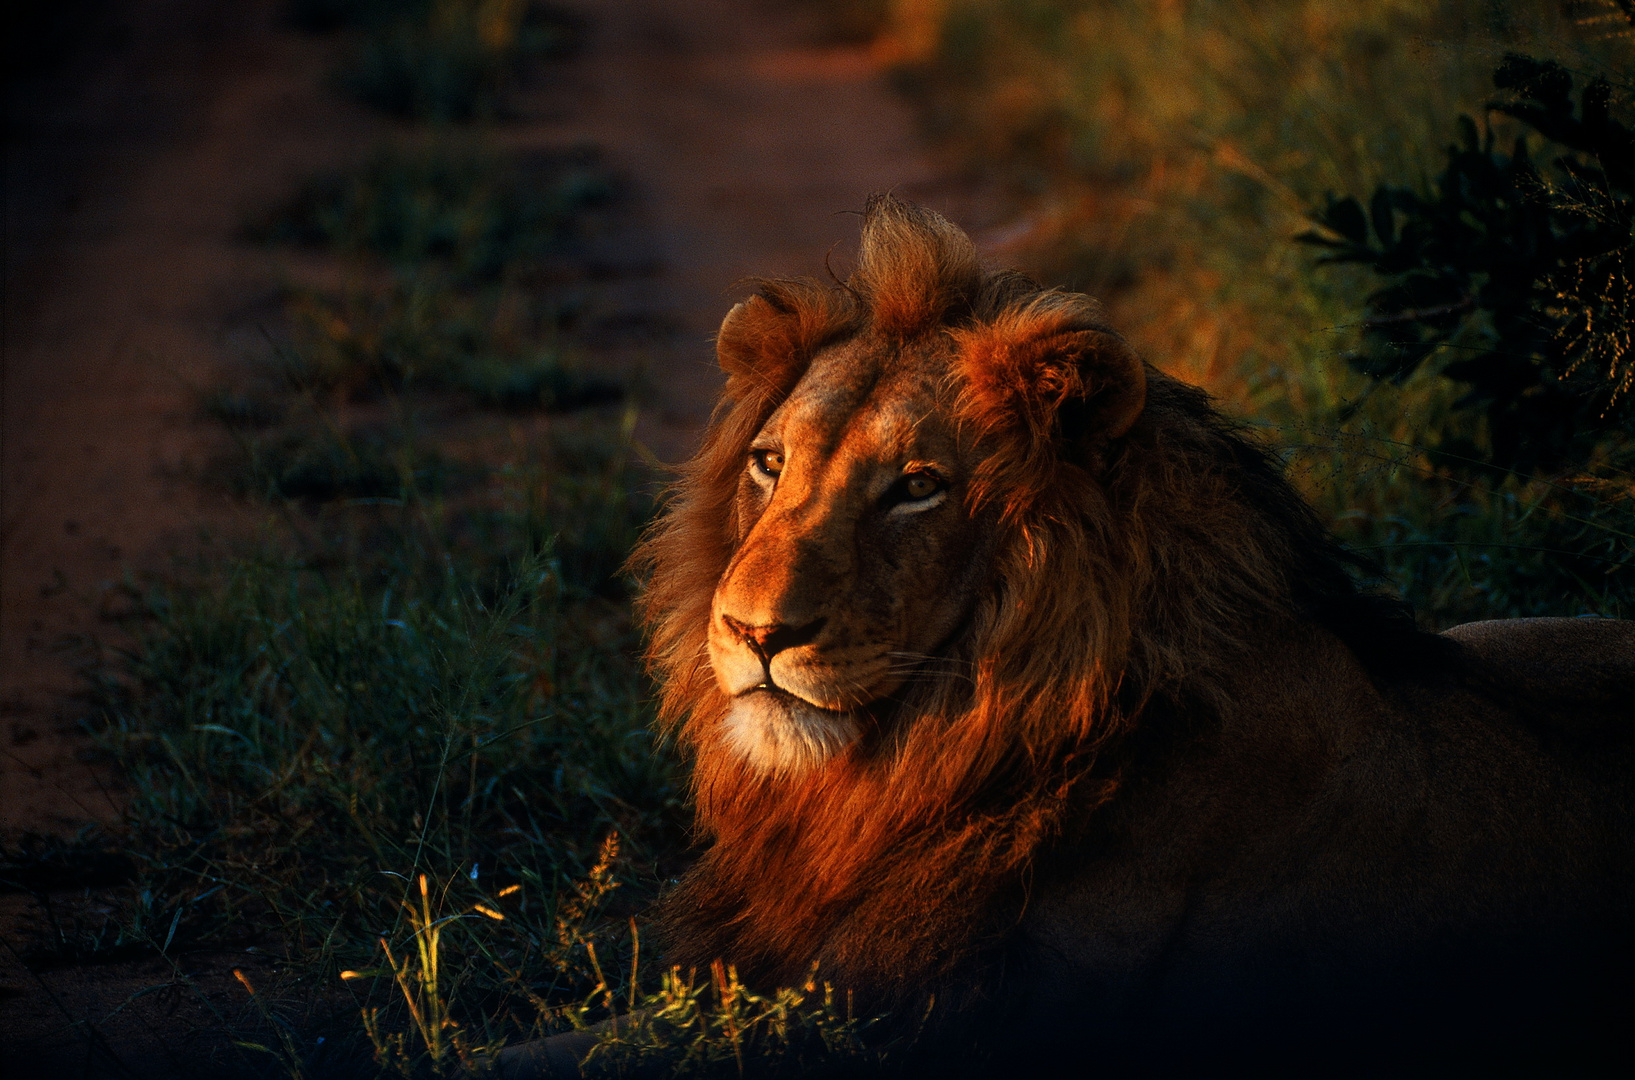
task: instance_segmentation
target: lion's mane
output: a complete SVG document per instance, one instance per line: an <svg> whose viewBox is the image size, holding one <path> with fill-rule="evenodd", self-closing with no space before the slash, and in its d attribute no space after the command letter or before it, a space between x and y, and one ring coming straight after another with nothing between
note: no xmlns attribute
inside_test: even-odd
<svg viewBox="0 0 1635 1080"><path fill-rule="evenodd" d="M1097 388L1070 371L1055 379L984 380L972 361L1030 319L1105 336L1105 347L1122 348L1088 297L1045 289L1016 272L983 272L967 237L940 217L883 196L868 205L856 272L838 288L807 281L764 281L752 301L779 316L717 341L727 386L699 449L633 562L647 581L639 603L650 635L649 664L662 685L661 721L691 758L698 827L707 849L662 907L673 960L702 967L722 957L753 983L798 983L816 963L827 980L866 992L871 1007L903 1007L931 991L964 998L983 981L985 957L1022 908L1031 857L1118 789L1120 743L1151 717L1206 714L1233 707L1216 686L1261 619L1298 617L1328 626L1370 664L1406 664L1436 647L1400 607L1359 590L1348 563L1267 454L1212 408L1205 394L1148 368L1145 408L1125 437L1106 447L1078 429L1093 425ZM986 454L970 509L995 509L1001 532L992 572L941 666L963 675L918 683L878 732L820 767L798 775L760 773L727 749L718 736L725 705L705 649L712 594L734 551L734 496L750 442L820 349L857 334L946 339L951 361L946 406Z"/></svg>

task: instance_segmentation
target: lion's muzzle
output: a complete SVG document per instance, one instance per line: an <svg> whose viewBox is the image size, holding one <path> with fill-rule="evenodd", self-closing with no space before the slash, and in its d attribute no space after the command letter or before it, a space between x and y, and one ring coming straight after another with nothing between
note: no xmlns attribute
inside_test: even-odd
<svg viewBox="0 0 1635 1080"><path fill-rule="evenodd" d="M771 688L777 686L771 671L772 660L779 652L811 643L824 627L827 619L820 617L800 626L792 626L782 623L750 625L723 613L721 619L726 628L760 661L764 675L763 684Z"/></svg>
<svg viewBox="0 0 1635 1080"><path fill-rule="evenodd" d="M796 771L817 765L854 742L862 728L855 710L875 697L871 688L888 672L884 653L870 651L861 656L845 646L824 648L823 633L828 621L821 617L795 625L774 621L752 622L717 609L709 640L711 660L720 687L731 699L724 725L726 740L746 759L767 771Z"/></svg>

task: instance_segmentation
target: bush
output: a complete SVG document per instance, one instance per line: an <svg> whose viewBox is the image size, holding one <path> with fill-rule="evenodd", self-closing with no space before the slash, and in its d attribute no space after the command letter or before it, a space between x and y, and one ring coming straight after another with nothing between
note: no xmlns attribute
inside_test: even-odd
<svg viewBox="0 0 1635 1080"><path fill-rule="evenodd" d="M1430 194L1388 184L1375 188L1366 214L1356 197L1330 197L1313 218L1322 229L1299 238L1330 250L1322 262L1364 264L1387 281L1366 299L1362 350L1347 357L1364 374L1399 386L1435 355L1444 358L1436 372L1467 387L1452 409L1481 416L1485 426L1480 444L1467 433L1441 432L1438 462L1456 470L1483 463L1526 472L1581 466L1607 445L1632 433L1635 360L1630 355L1632 289L1626 266L1635 209L1635 135L1609 114L1610 86L1603 77L1590 81L1575 117L1570 76L1560 65L1511 54L1494 75L1494 86L1513 95L1491 104L1569 148L1539 169L1521 136L1509 154L1495 150L1493 131L1482 135L1468 115L1459 118L1460 139Z"/></svg>

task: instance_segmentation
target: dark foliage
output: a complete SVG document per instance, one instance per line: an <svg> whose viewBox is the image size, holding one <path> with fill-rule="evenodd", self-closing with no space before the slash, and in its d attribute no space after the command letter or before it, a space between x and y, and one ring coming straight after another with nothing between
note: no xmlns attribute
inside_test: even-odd
<svg viewBox="0 0 1635 1080"><path fill-rule="evenodd" d="M1386 281L1368 297L1360 350L1347 358L1356 369L1376 379L1399 385L1437 353L1453 354L1437 371L1468 387L1454 409L1486 420L1486 434L1444 432L1435 448L1444 464L1459 469L1484 464L1525 472L1571 469L1635 419L1629 339L1631 219L1635 211L1635 135L1610 114L1611 87L1603 77L1592 80L1573 105L1571 75L1557 64L1509 53L1493 77L1500 96L1488 108L1520 121L1562 149L1550 162L1535 164L1523 135L1508 154L1496 149L1494 132L1461 115L1458 143L1449 147L1447 167L1427 194L1388 184L1375 189L1366 211L1357 198L1332 196L1311 218L1321 227L1299 239L1329 249L1320 261L1364 264Z"/></svg>
<svg viewBox="0 0 1635 1080"><path fill-rule="evenodd" d="M465 470L428 448L413 446L394 432L368 430L345 432L319 424L282 431L269 438L245 441L241 452L246 460L230 459L219 478L236 494L275 500L298 500L317 503L346 499L404 500L414 495L440 495L472 481L470 468Z"/></svg>

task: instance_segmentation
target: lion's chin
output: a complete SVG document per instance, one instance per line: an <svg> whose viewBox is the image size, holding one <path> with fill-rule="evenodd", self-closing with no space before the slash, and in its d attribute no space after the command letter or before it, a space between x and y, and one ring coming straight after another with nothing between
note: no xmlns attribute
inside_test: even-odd
<svg viewBox="0 0 1635 1080"><path fill-rule="evenodd" d="M728 745L754 767L767 772L797 772L817 767L852 744L859 737L861 730L858 720L852 714L821 709L785 692L758 690L733 698L724 721L725 738Z"/></svg>

